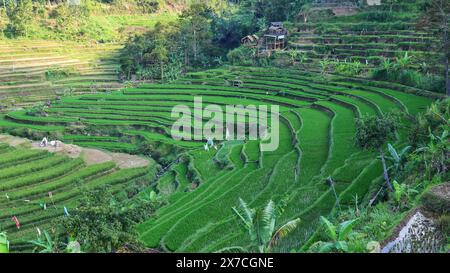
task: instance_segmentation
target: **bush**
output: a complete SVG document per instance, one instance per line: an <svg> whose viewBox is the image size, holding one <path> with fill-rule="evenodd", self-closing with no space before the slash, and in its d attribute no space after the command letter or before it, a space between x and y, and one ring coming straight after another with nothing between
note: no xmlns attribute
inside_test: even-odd
<svg viewBox="0 0 450 273"><path fill-rule="evenodd" d="M56 68L51 68L46 71L45 73L46 79L50 81L53 80L57 80L69 77L69 76L74 74L75 72L73 68L55 67Z"/></svg>
<svg viewBox="0 0 450 273"><path fill-rule="evenodd" d="M151 203L123 204L117 202L107 188L100 188L86 193L79 207L71 212L71 216L60 219L59 226L63 234L67 235L72 238L77 238L82 245L83 251L92 252L113 252L126 245L142 247L137 238L134 227L137 222L147 218L154 212L155 204Z"/></svg>
<svg viewBox="0 0 450 273"><path fill-rule="evenodd" d="M27 35L32 24L33 18L33 5L31 0L17 0L14 2L10 1L7 10L7 14L9 21L7 26L6 33L10 36L14 37L23 36L27 36Z"/></svg>
<svg viewBox="0 0 450 273"><path fill-rule="evenodd" d="M78 35L82 27L88 19L89 15L89 10L86 5L77 6L66 4L61 4L49 15L56 20L56 29L60 32L69 35Z"/></svg>
<svg viewBox="0 0 450 273"><path fill-rule="evenodd" d="M254 64L253 57L254 54L253 49L241 46L231 51L227 54L227 58L233 65L250 66Z"/></svg>
<svg viewBox="0 0 450 273"><path fill-rule="evenodd" d="M360 75L363 71L363 64L358 61L353 61L355 62L338 62L334 64L335 69L335 73L347 76L351 76L352 77Z"/></svg>
<svg viewBox="0 0 450 273"><path fill-rule="evenodd" d="M407 69L403 70L392 70L384 68L377 68L372 71L372 78L375 80L395 82L413 87L430 91L438 93L445 93L445 79L441 76L430 74L423 74L416 71L411 70Z"/></svg>

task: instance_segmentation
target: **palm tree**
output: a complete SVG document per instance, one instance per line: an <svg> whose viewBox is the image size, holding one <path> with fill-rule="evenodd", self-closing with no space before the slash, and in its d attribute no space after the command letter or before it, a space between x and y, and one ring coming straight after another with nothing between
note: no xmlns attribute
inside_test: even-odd
<svg viewBox="0 0 450 273"><path fill-rule="evenodd" d="M240 198L239 200L240 204L240 208L232 207L240 222L247 232L250 237L253 246L261 253L266 253L271 252L272 248L283 238L293 231L297 227L300 222L299 217L282 225L278 228L276 228L276 223L283 211L285 206L285 202L278 206L277 207L271 199L264 208L255 209L251 209L245 201ZM244 247L232 247L225 250L237 249L248 252Z"/></svg>

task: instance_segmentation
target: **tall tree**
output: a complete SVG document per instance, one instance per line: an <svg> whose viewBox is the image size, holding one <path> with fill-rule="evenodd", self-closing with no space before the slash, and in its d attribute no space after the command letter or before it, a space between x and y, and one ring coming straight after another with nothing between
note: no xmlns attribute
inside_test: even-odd
<svg viewBox="0 0 450 273"><path fill-rule="evenodd" d="M208 50L212 43L212 34L210 25L212 17L212 11L206 3L196 3L191 5L188 9L184 10L180 16L181 37L184 41L185 59L186 65L190 65L192 56L194 66L200 64L202 55L208 55Z"/></svg>

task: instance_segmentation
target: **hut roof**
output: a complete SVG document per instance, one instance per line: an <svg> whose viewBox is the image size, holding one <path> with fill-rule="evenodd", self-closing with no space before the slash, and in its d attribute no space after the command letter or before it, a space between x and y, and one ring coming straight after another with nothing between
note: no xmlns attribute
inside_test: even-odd
<svg viewBox="0 0 450 273"><path fill-rule="evenodd" d="M271 22L271 27L282 28L284 27L283 22Z"/></svg>
<svg viewBox="0 0 450 273"><path fill-rule="evenodd" d="M253 43L258 42L259 38L257 35L250 35L243 37L241 40L242 43L246 42L250 42Z"/></svg>
<svg viewBox="0 0 450 273"><path fill-rule="evenodd" d="M282 22L271 22L271 24L270 26L265 33L265 36L284 36L288 35L288 31L284 26Z"/></svg>

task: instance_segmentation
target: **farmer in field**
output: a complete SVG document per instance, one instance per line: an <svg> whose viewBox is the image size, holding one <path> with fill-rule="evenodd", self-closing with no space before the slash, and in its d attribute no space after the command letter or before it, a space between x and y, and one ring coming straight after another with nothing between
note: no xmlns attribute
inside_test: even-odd
<svg viewBox="0 0 450 273"><path fill-rule="evenodd" d="M48 139L45 137L44 137L41 142L39 146L42 147L46 147L48 144Z"/></svg>

